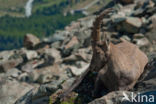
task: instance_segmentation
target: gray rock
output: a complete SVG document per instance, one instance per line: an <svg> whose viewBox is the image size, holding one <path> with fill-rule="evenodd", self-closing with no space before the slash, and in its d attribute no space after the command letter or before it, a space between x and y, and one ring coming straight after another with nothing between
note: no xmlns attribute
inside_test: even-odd
<svg viewBox="0 0 156 104"><path fill-rule="evenodd" d="M61 76L61 72L62 74L61 70L60 70L58 65L54 65L52 66L45 67L38 69L36 69L29 73L29 79L33 80L31 81L33 82L37 82L42 84L45 83L50 82L56 80L58 80Z"/></svg>
<svg viewBox="0 0 156 104"><path fill-rule="evenodd" d="M52 48L47 48L49 49L45 49L44 52L44 53L49 55L53 57L55 60L55 62L61 61L61 56L60 51L56 50L58 49Z"/></svg>
<svg viewBox="0 0 156 104"><path fill-rule="evenodd" d="M41 60L33 60L29 61L23 65L22 64L21 70L25 72L31 72L36 68L44 64L45 62L43 59Z"/></svg>
<svg viewBox="0 0 156 104"><path fill-rule="evenodd" d="M26 47L28 49L32 49L37 45L40 43L40 39L35 36L31 34L26 34L24 38L24 43L23 41L24 47Z"/></svg>
<svg viewBox="0 0 156 104"><path fill-rule="evenodd" d="M87 64L82 67L80 68L74 66L70 66L69 68L74 76L78 76L82 74L82 73L86 71L90 64Z"/></svg>
<svg viewBox="0 0 156 104"><path fill-rule="evenodd" d="M142 22L140 18L134 17L127 17L127 19L119 24L117 26L117 30L118 30L130 33L135 33L139 32L140 27L141 29L142 23Z"/></svg>
<svg viewBox="0 0 156 104"><path fill-rule="evenodd" d="M13 68L14 68L23 62L23 58L20 57L16 59L12 59L2 62L0 62L0 72L7 72L7 71L12 69Z"/></svg>
<svg viewBox="0 0 156 104"><path fill-rule="evenodd" d="M6 76L15 78L19 78L18 77L21 73L22 72L18 69L15 68L11 69L6 72Z"/></svg>
<svg viewBox="0 0 156 104"><path fill-rule="evenodd" d="M53 48L60 49L61 45L61 42L59 41L52 43L51 46Z"/></svg>
<svg viewBox="0 0 156 104"><path fill-rule="evenodd" d="M32 77L29 77L28 73L22 73L18 78L19 81L26 82L32 82L32 79L29 79Z"/></svg>
<svg viewBox="0 0 156 104"><path fill-rule="evenodd" d="M71 40L66 43L63 47L61 53L63 57L67 57L67 56L71 55L72 52L78 50L76 49L80 48L80 46L78 38L75 36L71 38Z"/></svg>
<svg viewBox="0 0 156 104"><path fill-rule="evenodd" d="M4 61L8 60L10 56L12 56L14 53L14 51L3 51L1 52L0 53L0 61Z"/></svg>
<svg viewBox="0 0 156 104"><path fill-rule="evenodd" d="M21 97L23 96L32 89L33 89L33 86L30 85L25 83L20 83L14 80L13 81L5 80L4 79L4 83L0 85L0 94L1 92L0 98L0 102L4 102L0 104L14 104L16 101L17 100ZM2 80L0 81L1 83L2 81Z"/></svg>
<svg viewBox="0 0 156 104"><path fill-rule="evenodd" d="M31 50L25 52L25 53L28 60L31 60L38 57L38 55L36 51L29 51Z"/></svg>
<svg viewBox="0 0 156 104"><path fill-rule="evenodd" d="M133 39L139 39L144 38L144 35L140 33L136 34L134 34L133 37Z"/></svg>
<svg viewBox="0 0 156 104"><path fill-rule="evenodd" d="M71 78L67 79L63 84L61 84L62 89L67 89L72 85L75 80L75 78Z"/></svg>
<svg viewBox="0 0 156 104"><path fill-rule="evenodd" d="M150 43L148 39L144 37L145 38L138 39L134 39L133 42L136 43L137 46L141 47L148 46Z"/></svg>

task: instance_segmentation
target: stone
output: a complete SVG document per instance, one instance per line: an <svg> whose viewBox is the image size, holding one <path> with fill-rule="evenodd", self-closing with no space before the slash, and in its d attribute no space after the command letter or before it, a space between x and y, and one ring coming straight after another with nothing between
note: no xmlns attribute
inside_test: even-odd
<svg viewBox="0 0 156 104"><path fill-rule="evenodd" d="M16 101L17 100L21 97L23 96L32 89L34 88L33 86L26 83L21 83L14 80L12 81L8 80L4 79L6 80L2 79L4 80L0 80L1 83L4 83L0 85L0 94L1 92L0 97L0 102L4 102L0 104L14 104Z"/></svg>
<svg viewBox="0 0 156 104"><path fill-rule="evenodd" d="M23 59L22 58L19 58L15 59L11 59L4 62L0 62L0 73L4 72L8 72L7 71L12 69L13 68L14 68L23 62Z"/></svg>
<svg viewBox="0 0 156 104"><path fill-rule="evenodd" d="M135 11L133 11L132 15L135 16L143 16L147 13L145 13L145 9L141 8L136 9Z"/></svg>
<svg viewBox="0 0 156 104"><path fill-rule="evenodd" d="M45 67L38 69L36 69L30 73L29 74L29 79L32 79L32 82L37 82L42 84L45 83L50 82L54 80L58 80L59 76L60 78L61 72L58 65L56 64L54 65Z"/></svg>
<svg viewBox="0 0 156 104"><path fill-rule="evenodd" d="M139 32L140 27L141 29L142 23L142 22L140 18L134 17L127 17L127 19L125 21L121 22L122 23L117 25L117 30L118 30L130 33L135 33Z"/></svg>
<svg viewBox="0 0 156 104"><path fill-rule="evenodd" d="M78 76L82 74L82 73L86 71L90 64L87 64L82 67L80 68L74 66L70 66L69 68L74 76Z"/></svg>
<svg viewBox="0 0 156 104"><path fill-rule="evenodd" d="M60 51L56 50L58 49L52 48L47 48L49 49L45 49L44 52L44 53L49 55L53 57L55 60L55 62L57 62L61 60L61 56Z"/></svg>
<svg viewBox="0 0 156 104"><path fill-rule="evenodd" d="M71 55L71 53L77 50L80 46L78 38L76 36L72 37L72 39L68 41L66 40L64 40L68 42L64 45L63 44L63 48L61 50L62 57L66 57Z"/></svg>
<svg viewBox="0 0 156 104"><path fill-rule="evenodd" d="M68 49L74 46L75 45L79 44L79 42L76 36L73 36L75 37L71 37L73 38L66 44L65 49Z"/></svg>
<svg viewBox="0 0 156 104"><path fill-rule="evenodd" d="M139 39L144 38L144 35L140 33L136 34L134 34L133 37L133 39Z"/></svg>
<svg viewBox="0 0 156 104"><path fill-rule="evenodd" d="M67 89L72 85L75 80L75 78L71 78L67 79L63 84L61 84L62 89Z"/></svg>
<svg viewBox="0 0 156 104"><path fill-rule="evenodd" d="M17 77L22 73L19 69L15 68L11 69L6 72L6 76L15 78L19 78Z"/></svg>
<svg viewBox="0 0 156 104"><path fill-rule="evenodd" d="M51 46L53 48L59 49L61 46L61 42L59 41L52 43Z"/></svg>
<svg viewBox="0 0 156 104"><path fill-rule="evenodd" d="M25 53L28 60L30 60L34 59L38 57L38 55L36 51L28 50L30 51L26 51L26 53Z"/></svg>
<svg viewBox="0 0 156 104"><path fill-rule="evenodd" d="M148 39L144 37L145 38L138 39L134 39L133 42L137 44L136 45L140 47L147 46L150 44L149 40Z"/></svg>
<svg viewBox="0 0 156 104"><path fill-rule="evenodd" d="M25 72L21 74L18 78L19 81L26 82L32 82L33 78L32 80L31 77L29 77L28 73L25 73Z"/></svg>
<svg viewBox="0 0 156 104"><path fill-rule="evenodd" d="M149 31L145 33L145 34L149 40L150 42L154 43L156 39L156 34L155 36L156 30L156 15L154 15L149 18L152 23L151 26L152 24L152 29Z"/></svg>
<svg viewBox="0 0 156 104"><path fill-rule="evenodd" d="M8 60L10 56L12 56L14 53L14 51L3 51L1 52L0 53L0 61L4 61Z"/></svg>
<svg viewBox="0 0 156 104"><path fill-rule="evenodd" d="M46 38L43 39L43 42L50 43L54 43L59 41L63 41L65 38L66 37L62 34L58 34L61 32L57 33L50 37Z"/></svg>
<svg viewBox="0 0 156 104"><path fill-rule="evenodd" d="M77 61L86 61L83 57L77 54L77 55L74 54L70 56L63 59L63 63L68 64L70 64L71 65L72 63L74 66Z"/></svg>
<svg viewBox="0 0 156 104"><path fill-rule="evenodd" d="M41 60L33 60L29 61L23 65L22 64L21 70L25 72L31 72L36 68L42 66L45 62L43 59Z"/></svg>
<svg viewBox="0 0 156 104"><path fill-rule="evenodd" d="M26 34L24 38L24 43L23 41L24 47L26 47L28 49L32 49L37 45L40 43L40 39L35 36L31 34Z"/></svg>
<svg viewBox="0 0 156 104"><path fill-rule="evenodd" d="M131 41L130 37L126 36L128 35L124 35L119 39L122 39L126 40L130 42Z"/></svg>

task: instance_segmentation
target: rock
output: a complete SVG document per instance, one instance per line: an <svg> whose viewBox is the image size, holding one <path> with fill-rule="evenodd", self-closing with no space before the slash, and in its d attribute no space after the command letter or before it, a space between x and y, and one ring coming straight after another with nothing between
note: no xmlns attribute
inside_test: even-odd
<svg viewBox="0 0 156 104"><path fill-rule="evenodd" d="M46 54L52 56L55 60L55 62L61 61L61 56L60 51L56 50L58 49L52 48L47 48L49 49L45 49L44 52Z"/></svg>
<svg viewBox="0 0 156 104"><path fill-rule="evenodd" d="M25 53L28 60L31 60L38 57L38 55L36 51L34 51L28 50L30 51L26 51L26 53Z"/></svg>
<svg viewBox="0 0 156 104"><path fill-rule="evenodd" d="M156 30L156 15L154 15L150 17L150 21L152 22L152 29L148 32L145 34L149 40L150 41L153 43L155 43L156 41L155 42L156 38L156 34L155 36Z"/></svg>
<svg viewBox="0 0 156 104"><path fill-rule="evenodd" d="M6 72L6 76L15 78L19 78L18 77L21 73L21 71L15 68L11 69Z"/></svg>
<svg viewBox="0 0 156 104"><path fill-rule="evenodd" d="M59 41L63 41L65 38L64 34L60 33L62 32L58 32L53 35L53 36L46 38L43 39L43 42L50 43L54 43Z"/></svg>
<svg viewBox="0 0 156 104"><path fill-rule="evenodd" d="M72 85L75 80L75 78L71 78L67 80L62 84L61 85L62 89L67 89Z"/></svg>
<svg viewBox="0 0 156 104"><path fill-rule="evenodd" d="M72 39L63 47L62 52L61 52L63 57L67 57L67 56L71 55L72 52L77 50L80 46L78 39L75 35L73 38L72 36Z"/></svg>
<svg viewBox="0 0 156 104"><path fill-rule="evenodd" d="M14 51L3 51L1 52L0 53L0 61L4 61L8 60L10 56L12 56L14 53Z"/></svg>
<svg viewBox="0 0 156 104"><path fill-rule="evenodd" d="M31 77L29 77L28 73L22 73L18 78L19 81L26 82L32 82L33 78L32 80Z"/></svg>
<svg viewBox="0 0 156 104"><path fill-rule="evenodd" d="M147 9L148 8L152 8L156 5L155 4L152 0L149 0L148 3Z"/></svg>
<svg viewBox="0 0 156 104"><path fill-rule="evenodd" d="M79 19L80 23L80 26L84 28L88 28L92 27L93 22L95 17L93 16L89 16L82 19Z"/></svg>
<svg viewBox="0 0 156 104"><path fill-rule="evenodd" d="M69 68L74 76L78 76L82 74L82 73L86 71L90 64L87 64L82 67L80 68L74 66L70 66Z"/></svg>
<svg viewBox="0 0 156 104"><path fill-rule="evenodd" d="M144 38L144 35L140 33L136 34L134 34L133 37L133 39L139 39Z"/></svg>
<svg viewBox="0 0 156 104"><path fill-rule="evenodd" d="M63 63L73 65L71 64L75 65L77 61L82 61L86 62L86 60L80 55L74 55L74 54L70 56L63 59Z"/></svg>
<svg viewBox="0 0 156 104"><path fill-rule="evenodd" d="M129 4L134 3L135 0L120 0L120 2L122 2L124 4Z"/></svg>
<svg viewBox="0 0 156 104"><path fill-rule="evenodd" d="M29 61L23 65L22 64L21 70L25 72L31 72L36 68L42 66L45 62L43 59L41 60L35 60Z"/></svg>
<svg viewBox="0 0 156 104"><path fill-rule="evenodd" d="M0 102L4 102L0 104L14 104L16 101L17 100L21 97L23 96L32 89L33 89L33 86L30 85L25 83L21 83L14 80L13 81L5 80L4 79L4 83L1 79L0 83L1 81L1 83L3 82L3 84L0 85L0 94L1 92L0 98Z"/></svg>
<svg viewBox="0 0 156 104"><path fill-rule="evenodd" d="M2 62L0 62L0 72L7 72L7 71L12 69L13 68L14 68L23 62L23 59L22 58L18 58L16 59L12 59Z"/></svg>
<svg viewBox="0 0 156 104"><path fill-rule="evenodd" d="M147 38L144 38L140 39L134 39L133 42L137 44L136 45L140 47L147 46L150 44L149 40Z"/></svg>
<svg viewBox="0 0 156 104"><path fill-rule="evenodd" d="M65 49L68 49L74 46L75 45L79 44L79 42L76 36L73 36L75 37L71 37L73 38L66 44Z"/></svg>
<svg viewBox="0 0 156 104"><path fill-rule="evenodd" d="M23 41L24 47L26 47L28 49L32 49L37 45L40 43L40 39L35 36L31 34L26 34L24 38L24 43Z"/></svg>
<svg viewBox="0 0 156 104"><path fill-rule="evenodd" d="M89 30L82 30L84 31L80 30L79 32L75 32L74 35L75 36L78 38L79 43L82 48L85 41L86 43L86 39L90 38L90 35L88 35L92 32ZM88 46L87 43L86 46Z"/></svg>
<svg viewBox="0 0 156 104"><path fill-rule="evenodd" d="M126 40L130 42L131 41L130 37L126 36L128 35L124 35L120 38Z"/></svg>
<svg viewBox="0 0 156 104"><path fill-rule="evenodd" d="M134 17L127 17L127 19L125 21L121 22L122 23L117 25L117 30L118 30L130 33L135 33L139 32L140 27L141 29L142 23L142 22L140 18Z"/></svg>
<svg viewBox="0 0 156 104"><path fill-rule="evenodd" d="M132 15L133 13L133 16L144 16L146 14L145 9L141 8L136 9L138 10L133 11Z"/></svg>
<svg viewBox="0 0 156 104"><path fill-rule="evenodd" d="M53 43L52 42L51 47L56 49L60 49L61 45L61 43L62 42L58 41Z"/></svg>
<svg viewBox="0 0 156 104"><path fill-rule="evenodd" d="M41 68L40 69L36 69L30 73L29 74L29 79L32 79L32 82L37 82L43 84L41 83L45 83L50 82L54 80L58 80L59 76L60 78L61 72L58 65L54 64L56 65Z"/></svg>
<svg viewBox="0 0 156 104"><path fill-rule="evenodd" d="M113 24L114 23L118 23L122 22L126 20L126 17L113 16L112 19Z"/></svg>
<svg viewBox="0 0 156 104"><path fill-rule="evenodd" d="M70 64L76 65L76 62L81 61L85 62L86 63L90 62L92 55L91 57L92 51L91 53L91 48L90 47L88 48L82 48L77 50L77 52L76 52L70 56L67 57L63 59L63 63L68 64L69 64L72 65Z"/></svg>

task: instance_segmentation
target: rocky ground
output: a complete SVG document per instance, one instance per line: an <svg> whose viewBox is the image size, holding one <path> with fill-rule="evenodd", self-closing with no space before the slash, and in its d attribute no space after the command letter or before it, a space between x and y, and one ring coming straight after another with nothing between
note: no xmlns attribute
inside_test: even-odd
<svg viewBox="0 0 156 104"><path fill-rule="evenodd" d="M89 65L92 57L92 50L90 42L91 36L90 38L92 24L96 16L92 15L78 20L78 21L73 22L62 31L58 31L51 37L45 38L41 40L31 34L26 34L24 41L24 47L20 49L16 50L4 51L0 52L0 104L53 104L59 94L65 89L71 86L75 79L85 71ZM132 91L136 93L149 91L156 90L156 76L155 78L156 70L156 16L156 0L134 0L134 3L126 3L126 5L119 3L113 7L115 10L103 19L101 33L107 34L107 35L111 40L114 44L119 42L121 38L125 39L135 44L148 55L149 59L148 67L145 71L140 79ZM116 91L108 93L104 88L99 95L100 98L97 99L92 97L91 94L94 84L94 73L92 74L88 74L80 85L75 90L71 95L71 98L59 104L121 104L122 97L123 96L121 91ZM125 91L129 96L131 91ZM126 102L122 102L122 103L127 104ZM125 0L120 1L126 2Z"/></svg>

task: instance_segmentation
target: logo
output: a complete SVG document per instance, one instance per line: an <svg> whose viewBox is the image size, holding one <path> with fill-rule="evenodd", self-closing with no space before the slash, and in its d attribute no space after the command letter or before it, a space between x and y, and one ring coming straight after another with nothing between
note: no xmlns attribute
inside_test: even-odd
<svg viewBox="0 0 156 104"><path fill-rule="evenodd" d="M156 92L156 90L154 94L153 92L151 93L149 92L141 94L141 93L134 94L136 93L132 92L131 91L130 95L127 95L124 91L123 94L124 97L122 98L122 102L125 101L132 102L145 103L154 103L155 102Z"/></svg>

